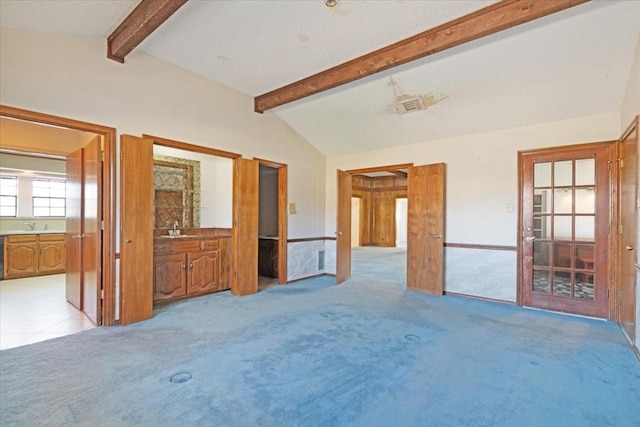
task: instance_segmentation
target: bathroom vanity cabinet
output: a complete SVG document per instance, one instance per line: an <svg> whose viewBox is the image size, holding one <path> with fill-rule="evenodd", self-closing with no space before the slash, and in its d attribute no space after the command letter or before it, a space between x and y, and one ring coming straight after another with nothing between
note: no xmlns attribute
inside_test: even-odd
<svg viewBox="0 0 640 427"><path fill-rule="evenodd" d="M155 302L225 290L230 288L230 237L184 236L174 238L166 236L154 238L154 287L153 298Z"/></svg>
<svg viewBox="0 0 640 427"><path fill-rule="evenodd" d="M61 233L28 233L24 234L14 234L4 236L4 279L9 279L60 273L65 273L65 258L66 254L65 245L65 235Z"/></svg>

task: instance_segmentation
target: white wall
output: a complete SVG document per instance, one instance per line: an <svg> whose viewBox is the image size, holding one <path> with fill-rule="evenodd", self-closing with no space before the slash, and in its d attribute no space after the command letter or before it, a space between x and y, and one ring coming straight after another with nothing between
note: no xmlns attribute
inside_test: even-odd
<svg viewBox="0 0 640 427"><path fill-rule="evenodd" d="M324 209L325 157L273 113L258 114L253 112L253 98L137 51L128 56L125 65L106 59L106 41L82 37L32 33L5 29L0 31L0 103L7 105L115 127L119 134L149 134L239 153L246 157L257 157L288 164L289 199L297 205L297 214L289 217L288 232L290 238L306 237L322 235L324 228Z"/></svg>

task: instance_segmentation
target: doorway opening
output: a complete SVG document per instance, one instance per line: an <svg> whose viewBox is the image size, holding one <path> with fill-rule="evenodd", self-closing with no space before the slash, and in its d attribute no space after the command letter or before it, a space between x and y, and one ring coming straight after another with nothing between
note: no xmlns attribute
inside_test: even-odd
<svg viewBox="0 0 640 427"><path fill-rule="evenodd" d="M280 163L262 159L256 159L259 165L258 182L258 291L263 290L274 285L287 283L287 217L289 210L286 191L287 187L287 165Z"/></svg>
<svg viewBox="0 0 640 427"><path fill-rule="evenodd" d="M360 243L369 247L395 248L397 227L395 223L396 209L396 198L407 198L406 288L439 295L443 294L444 179L445 171L444 163L428 165L416 166L408 164L345 171L337 170L336 266L336 285L346 281L351 275L352 258L351 219L351 196L360 196ZM372 179L380 173L406 179L406 189L374 184L360 177L366 174L374 174L365 179ZM385 203L375 204L375 199L385 200ZM354 186L361 194L354 192Z"/></svg>
<svg viewBox="0 0 640 427"><path fill-rule="evenodd" d="M81 331L93 326L114 324L113 300L102 294L113 295L113 284L107 262L103 263L106 241L111 242L102 229L104 215L102 178L109 175L103 168L104 138L111 134L108 128L2 106L0 112L0 136L2 156L0 166L3 183L3 194L1 232L0 278L2 298L2 310L9 325L13 324L10 319L18 321L16 328L3 328L2 348L26 344ZM98 147L94 164L86 169L94 172L88 186L83 186L82 177L70 175L69 166L73 153L80 152L93 143ZM91 212L92 222L84 222L86 212ZM69 292L69 282L74 282L74 292ZM27 332L20 324L32 324ZM83 242L86 250L76 250ZM82 157L78 173L82 174ZM5 190L13 193L6 198ZM77 231L70 223L78 225Z"/></svg>

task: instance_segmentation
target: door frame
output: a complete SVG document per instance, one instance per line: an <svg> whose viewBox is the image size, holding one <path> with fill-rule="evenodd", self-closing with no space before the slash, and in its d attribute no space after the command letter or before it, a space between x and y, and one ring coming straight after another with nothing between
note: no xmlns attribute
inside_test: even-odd
<svg viewBox="0 0 640 427"><path fill-rule="evenodd" d="M102 315L102 325L109 326L116 324L115 315L116 298L115 285L115 199L116 129L111 127L76 120L8 106L0 105L0 116L17 119L38 124L52 125L75 130L94 133L102 136L104 157L102 171L102 188L98 190L98 197L102 202L102 211L103 231L101 241L102 255L101 259L102 269L102 290L103 294Z"/></svg>
<svg viewBox="0 0 640 427"><path fill-rule="evenodd" d="M616 141L602 141L596 142L559 146L518 151L518 219L516 240L517 244L517 276L516 305L523 306L523 288L524 284L523 277L523 253L524 229L523 225L524 213L522 208L523 202L524 170L523 166L525 157L537 154L548 154L606 146L609 146L609 165L613 164L616 159ZM607 295L614 295L617 288L615 277L615 248L617 244L616 232L610 231L608 238L607 248L609 252L606 269ZM616 225L617 184L618 180L616 172L609 166L609 191L610 197L608 210L610 230L614 230ZM612 321L616 321L614 307L616 299L609 297L607 303L607 313L605 318Z"/></svg>
<svg viewBox="0 0 640 427"><path fill-rule="evenodd" d="M253 157L254 160L258 161L259 165L267 166L278 170L278 284L288 284L288 273L287 269L288 263L288 256L287 252L288 242L288 176L288 168L287 164L259 158Z"/></svg>

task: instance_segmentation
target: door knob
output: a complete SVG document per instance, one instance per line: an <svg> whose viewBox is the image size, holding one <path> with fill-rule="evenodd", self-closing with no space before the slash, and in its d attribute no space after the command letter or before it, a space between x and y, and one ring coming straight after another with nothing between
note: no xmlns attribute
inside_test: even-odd
<svg viewBox="0 0 640 427"><path fill-rule="evenodd" d="M626 245L626 250L629 251L633 251L634 248L632 246Z"/></svg>
<svg viewBox="0 0 640 427"><path fill-rule="evenodd" d="M343 235L343 233L341 232L336 232L335 234L339 236Z"/></svg>
<svg viewBox="0 0 640 427"><path fill-rule="evenodd" d="M434 234L432 237L436 239L440 239L442 238L442 234Z"/></svg>
<svg viewBox="0 0 640 427"><path fill-rule="evenodd" d="M125 243L132 243L132 240L130 239L125 239Z"/></svg>
<svg viewBox="0 0 640 427"><path fill-rule="evenodd" d="M527 242L533 242L535 240L535 236L528 236L530 237L526 237L525 240Z"/></svg>

